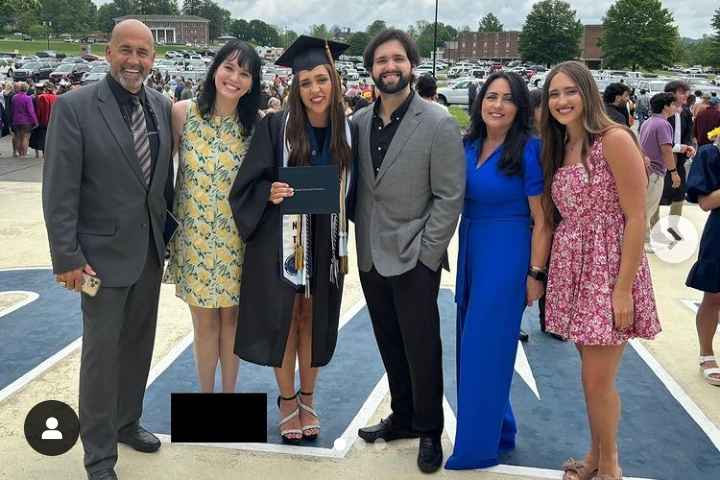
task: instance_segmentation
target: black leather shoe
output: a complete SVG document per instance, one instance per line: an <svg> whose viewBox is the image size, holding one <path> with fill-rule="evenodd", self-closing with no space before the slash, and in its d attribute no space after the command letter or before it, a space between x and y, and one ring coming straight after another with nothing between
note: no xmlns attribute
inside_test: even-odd
<svg viewBox="0 0 720 480"><path fill-rule="evenodd" d="M96 472L90 473L88 471L88 480L119 480L116 474L112 468L109 469L104 469Z"/></svg>
<svg viewBox="0 0 720 480"><path fill-rule="evenodd" d="M443 458L443 454L440 437L438 436L422 436L420 439L417 463L420 470L424 473L434 473L440 468Z"/></svg>
<svg viewBox="0 0 720 480"><path fill-rule="evenodd" d="M121 430L118 434L118 442L125 444L140 452L149 453L155 452L160 448L161 444L160 440L154 435L145 429L137 423L134 423Z"/></svg>
<svg viewBox="0 0 720 480"><path fill-rule="evenodd" d="M529 338L529 334L522 329L520 329L519 338L520 341L524 343L528 342Z"/></svg>
<svg viewBox="0 0 720 480"><path fill-rule="evenodd" d="M392 415L386 419L381 419L381 422L378 424L358 429L358 436L368 443L374 443L377 439L382 439L386 442L401 439L418 438L420 434L407 427L402 427L393 424Z"/></svg>

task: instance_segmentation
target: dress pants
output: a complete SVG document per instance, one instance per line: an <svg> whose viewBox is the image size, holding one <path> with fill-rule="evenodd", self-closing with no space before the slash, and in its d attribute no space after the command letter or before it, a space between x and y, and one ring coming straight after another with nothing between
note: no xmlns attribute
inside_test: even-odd
<svg viewBox="0 0 720 480"><path fill-rule="evenodd" d="M421 433L439 437L443 429L443 391L442 348L440 336L439 313L437 302L440 280L440 270L434 272L419 261L413 269L398 276L383 277L373 268L368 272L360 272L360 279L370 315L377 344L388 376L394 424L412 428Z"/></svg>
<svg viewBox="0 0 720 480"><path fill-rule="evenodd" d="M162 268L151 236L149 243L145 265L142 274L134 284L128 287L101 287L94 298L82 293L83 329L82 351L80 371L80 392L79 409L80 433L84 449L84 464L89 473L113 467L117 460L117 445L118 431L141 418L144 394L150 367L155 336Z"/></svg>

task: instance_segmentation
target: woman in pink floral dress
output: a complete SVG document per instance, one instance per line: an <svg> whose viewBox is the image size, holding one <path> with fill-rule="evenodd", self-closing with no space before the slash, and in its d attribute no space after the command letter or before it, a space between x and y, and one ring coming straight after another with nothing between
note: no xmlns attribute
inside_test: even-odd
<svg viewBox="0 0 720 480"><path fill-rule="evenodd" d="M547 188L545 194L546 208L550 221L558 212L561 220L556 224L547 286L546 329L574 342L581 356L583 384L590 426L592 447L583 461L569 460L564 466L566 480L612 480L622 478L616 441L620 412L620 399L614 384L626 341L635 337L651 339L660 331L649 268L644 252L646 175L643 160L635 138L627 128L619 126L607 117L595 82L585 66L577 62L565 62L555 67L548 75L544 88L542 120L543 159Z"/></svg>

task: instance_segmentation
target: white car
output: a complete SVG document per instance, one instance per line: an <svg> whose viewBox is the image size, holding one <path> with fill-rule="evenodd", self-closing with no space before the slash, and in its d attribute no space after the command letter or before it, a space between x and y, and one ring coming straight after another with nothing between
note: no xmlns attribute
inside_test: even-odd
<svg viewBox="0 0 720 480"><path fill-rule="evenodd" d="M437 89L438 102L446 106L455 104L460 105L468 105L469 99L469 87L471 83L475 83L479 90L481 85L484 83L483 80L475 78L464 78L466 79L461 79L445 87L441 87Z"/></svg>
<svg viewBox="0 0 720 480"><path fill-rule="evenodd" d="M349 68L345 70L344 78L349 81L355 81L359 80L359 73L354 69L349 69Z"/></svg>

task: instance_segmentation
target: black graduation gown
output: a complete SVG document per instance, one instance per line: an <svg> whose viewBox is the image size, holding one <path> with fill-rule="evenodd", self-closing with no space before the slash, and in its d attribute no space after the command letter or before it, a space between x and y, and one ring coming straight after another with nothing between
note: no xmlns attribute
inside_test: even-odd
<svg viewBox="0 0 720 480"><path fill-rule="evenodd" d="M287 340L295 296L298 290L281 275L282 217L279 205L274 205L268 201L271 185L278 177L278 169L282 162L282 131L284 124L282 113L270 113L257 124L247 152L230 192L229 201L238 230L246 245L241 282L238 321L234 351L241 359L262 365L281 367ZM343 285L343 274L339 279L337 288L330 280L330 215L313 215L313 271L311 277L311 292L313 297L312 328L312 367L325 366L332 357L336 346Z"/></svg>
<svg viewBox="0 0 720 480"><path fill-rule="evenodd" d="M681 180L681 185L677 189L672 187L672 178L671 173L666 172L660 205L669 205L673 202L679 202L684 200L686 191L686 172L685 163L688 158L685 154L675 153L676 163L676 167ZM688 108L684 108L680 114L681 123L681 143L687 145L693 145L692 136L693 124L692 115ZM675 116L671 115L668 119L674 134L675 128Z"/></svg>

